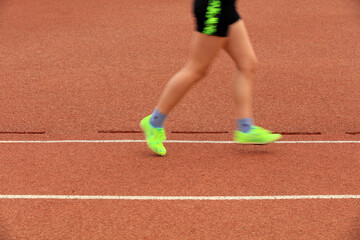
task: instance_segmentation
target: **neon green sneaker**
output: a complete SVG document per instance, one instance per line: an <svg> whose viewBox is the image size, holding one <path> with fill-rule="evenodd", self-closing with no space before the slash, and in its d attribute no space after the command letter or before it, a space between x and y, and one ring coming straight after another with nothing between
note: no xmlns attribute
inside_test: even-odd
<svg viewBox="0 0 360 240"><path fill-rule="evenodd" d="M257 126L252 126L251 130L247 133L244 133L240 131L234 131L234 141L241 144L267 144L272 143L282 138L282 134L275 134L270 131Z"/></svg>
<svg viewBox="0 0 360 240"><path fill-rule="evenodd" d="M164 128L156 128L151 125L150 122L151 115L150 115L146 117L140 122L140 126L143 130L145 134L148 147L152 150L159 155L163 156L166 154L166 150L164 146L163 145L163 141L166 140L166 136Z"/></svg>

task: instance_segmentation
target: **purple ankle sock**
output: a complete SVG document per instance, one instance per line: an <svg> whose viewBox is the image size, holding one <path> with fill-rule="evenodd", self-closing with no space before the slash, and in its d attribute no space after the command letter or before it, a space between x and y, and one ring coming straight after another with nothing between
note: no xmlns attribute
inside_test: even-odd
<svg viewBox="0 0 360 240"><path fill-rule="evenodd" d="M244 118L242 119L237 119L237 130L242 132L246 133L250 131L251 127L254 123L253 124L253 119L251 118Z"/></svg>
<svg viewBox="0 0 360 240"><path fill-rule="evenodd" d="M151 125L156 128L163 128L163 125L165 120L167 116L168 115L165 115L159 112L156 108L152 114L150 121Z"/></svg>

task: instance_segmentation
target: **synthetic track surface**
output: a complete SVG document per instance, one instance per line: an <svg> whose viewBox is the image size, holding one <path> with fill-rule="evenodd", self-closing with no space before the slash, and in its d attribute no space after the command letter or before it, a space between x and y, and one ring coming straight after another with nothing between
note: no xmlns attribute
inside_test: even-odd
<svg viewBox="0 0 360 240"><path fill-rule="evenodd" d="M276 196L96 196L74 195L0 195L0 199L47 199L70 200L133 200L164 200L166 201L171 200L175 201L182 200L191 200L206 201L211 200L215 201L252 200L287 200L320 199L360 199L360 195L298 195Z"/></svg>
<svg viewBox="0 0 360 240"><path fill-rule="evenodd" d="M357 153L360 149L359 144L299 144L291 145L291 152L287 144L275 144L267 146L241 146L234 144L203 144L210 147L190 143L176 144L167 144L169 155L164 158L155 156L145 148L145 143L98 143L20 144L0 144L0 151L7 154L1 164L1 192L14 196L8 199L0 196L1 219L8 232L14 236L66 238L79 235L81 239L96 238L112 238L118 236L125 238L180 238L185 235L189 238L238 238L249 236L254 239L262 239L275 238L280 239L297 238L306 233L307 238L326 239L329 233L335 239L351 239L357 234L359 214L359 165ZM34 195L50 198L42 195L64 195L69 197L47 199L43 199ZM220 198L222 196L238 196L238 201ZM153 200L145 196L158 196L162 201ZM249 200L254 197L253 201L239 201L241 196ZM200 204L196 197L206 196ZM182 196L191 196L186 201L180 200ZM23 195L32 195L31 199L23 199ZM166 199L166 195L180 198L178 199ZM133 201L138 195L142 200ZM25 225L30 226L25 229L19 227ZM347 153L346 158L342 157L342 153ZM354 195L340 197L335 195ZM36 223L30 219L37 218ZM209 201L213 197L218 197Z"/></svg>
<svg viewBox="0 0 360 240"><path fill-rule="evenodd" d="M198 84L175 109L167 121L168 137L166 158L154 156L146 147L138 127L139 120L151 112L165 83L186 62L193 24L190 0L121 1L109 0L104 4L94 0L83 1L3 0L0 4L0 114L0 239L278 239L360 239L360 167L359 146L360 66L360 5L358 0L344 0L300 2L295 0L251 1L238 1L238 7L245 21L260 62L255 81L254 98L255 118L258 125L287 134L281 142L267 146L243 146L232 144L230 131L234 128L230 86L233 65L228 57L221 53L207 78Z"/></svg>
<svg viewBox="0 0 360 240"><path fill-rule="evenodd" d="M167 80L183 66L188 56L190 39L193 29L193 19L191 15L191 0L174 1L124 0L110 0L102 4L95 0L85 1L6 0L1 7L0 24L1 46L0 57L7 61L0 61L0 87L4 94L0 94L0 131L37 131L60 135L72 134L85 135L102 130L118 130L127 131L138 130L138 121L145 115L151 113ZM360 29L360 8L358 0L318 0L300 4L298 0L248 1L239 0L238 7L245 21L260 63L255 79L254 94L255 119L257 124L274 131L285 132L320 132L324 134L344 134L348 132L360 132L357 109L360 104L360 64ZM213 65L208 77L198 84L172 113L167 122L167 127L173 131L228 131L234 128L230 78L234 68L230 58L222 52Z"/></svg>
<svg viewBox="0 0 360 240"><path fill-rule="evenodd" d="M57 143L144 143L147 141L143 140L35 140L31 141L27 140L7 140L3 141L0 141L0 143L42 143L47 144L52 143L56 144ZM358 143L360 143L360 141L346 141L336 140L331 141L327 140L329 141L278 141L274 143L277 144L304 144L308 143L313 144L325 143L330 144L330 143L335 144ZM203 140L199 141L195 140L165 140L164 143L191 143L214 144L235 144L235 142L233 141L215 141Z"/></svg>

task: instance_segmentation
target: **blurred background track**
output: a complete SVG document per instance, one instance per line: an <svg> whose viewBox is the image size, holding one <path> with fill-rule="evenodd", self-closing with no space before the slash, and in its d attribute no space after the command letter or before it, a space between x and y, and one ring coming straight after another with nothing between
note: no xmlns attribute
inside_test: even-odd
<svg viewBox="0 0 360 240"><path fill-rule="evenodd" d="M85 137L100 130L134 131L139 130L138 123L143 116L151 113L166 82L186 62L193 25L190 0L181 1L111 0L105 4L95 0L81 1L8 0L1 4L0 27L1 44L0 49L0 132L23 132L40 131L52 136L78 135ZM238 8L245 21L260 62L260 66L255 78L254 101L255 119L258 124L278 132L317 132L342 135L348 132L360 132L358 117L360 110L360 64L360 6L357 0L336 0L329 2L319 0L303 3L295 0L247 1L239 0ZM199 131L203 132L230 131L234 128L233 106L230 91L230 81L233 65L229 57L222 52L211 68L211 73L190 92L171 114L166 125L171 131Z"/></svg>

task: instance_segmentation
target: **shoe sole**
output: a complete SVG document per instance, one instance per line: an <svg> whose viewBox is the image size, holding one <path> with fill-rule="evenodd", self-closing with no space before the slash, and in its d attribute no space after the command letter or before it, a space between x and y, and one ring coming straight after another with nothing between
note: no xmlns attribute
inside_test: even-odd
<svg viewBox="0 0 360 240"><path fill-rule="evenodd" d="M275 141L260 143L256 142L252 142L242 143L234 141L238 144L245 145L265 145L273 143L276 141L278 140L276 140Z"/></svg>
<svg viewBox="0 0 360 240"><path fill-rule="evenodd" d="M263 142L239 142L235 140L234 140L237 144L248 145L265 145L273 143L276 141L277 141L283 137L281 136L278 137L278 138L271 141Z"/></svg>

